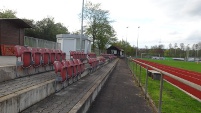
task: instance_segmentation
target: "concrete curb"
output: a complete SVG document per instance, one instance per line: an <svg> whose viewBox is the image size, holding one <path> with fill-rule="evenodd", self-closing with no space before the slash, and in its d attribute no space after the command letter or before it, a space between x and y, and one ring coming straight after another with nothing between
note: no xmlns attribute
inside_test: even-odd
<svg viewBox="0 0 201 113"><path fill-rule="evenodd" d="M100 81L99 79L98 82L82 97L82 99L68 112L71 113L86 113L88 110L90 106L95 99L98 94L102 88L102 87L105 83L111 73L115 67L119 59L118 58L115 62L114 66L111 69L105 76L101 77Z"/></svg>

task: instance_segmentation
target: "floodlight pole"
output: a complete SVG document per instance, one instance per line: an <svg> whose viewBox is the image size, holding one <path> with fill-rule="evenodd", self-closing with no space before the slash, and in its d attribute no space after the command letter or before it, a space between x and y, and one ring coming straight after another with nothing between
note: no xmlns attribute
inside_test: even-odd
<svg viewBox="0 0 201 113"><path fill-rule="evenodd" d="M138 32L137 41L136 54L136 59L137 57L138 45L139 32L140 25L139 27L138 25Z"/></svg>
<svg viewBox="0 0 201 113"><path fill-rule="evenodd" d="M83 30L83 17L84 5L84 0L83 0L82 5L82 11L81 24L81 29L80 42L80 51L82 51L82 42Z"/></svg>
<svg viewBox="0 0 201 113"><path fill-rule="evenodd" d="M127 28L126 31L126 43L124 44L127 44L127 37L128 27L125 28ZM127 49L126 47L125 52L126 58L127 56L126 51L127 53L126 49ZM126 46L127 48L127 45Z"/></svg>

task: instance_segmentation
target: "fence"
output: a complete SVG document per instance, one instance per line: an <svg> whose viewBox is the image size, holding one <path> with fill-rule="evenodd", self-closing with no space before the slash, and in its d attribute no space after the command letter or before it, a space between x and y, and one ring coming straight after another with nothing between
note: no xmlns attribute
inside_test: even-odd
<svg viewBox="0 0 201 113"><path fill-rule="evenodd" d="M161 70L145 63L135 60L130 59L126 59L126 62L130 65L131 70L133 70L133 72L137 78L137 80L139 84L139 86L143 86L141 85L142 83L142 69L143 67L146 71L146 76L145 74L146 78L145 76L144 86L145 98L151 98L149 97L148 96L148 69L150 68L154 70L155 70L161 74L160 83L159 82L160 86L159 93L158 108L158 111L156 107L155 109L155 112L161 113L162 103L162 97L163 87L164 75L165 75L173 79L182 83L199 91L201 91L201 86L184 79L178 77L174 75ZM136 68L139 67L139 69ZM200 101L199 98L198 101ZM138 76L137 74L138 72ZM131 63L133 64L130 64Z"/></svg>
<svg viewBox="0 0 201 113"><path fill-rule="evenodd" d="M30 37L25 36L24 39L24 45L32 47L39 47L44 48L57 49L61 49L61 44L56 42L50 41L45 40L36 38Z"/></svg>

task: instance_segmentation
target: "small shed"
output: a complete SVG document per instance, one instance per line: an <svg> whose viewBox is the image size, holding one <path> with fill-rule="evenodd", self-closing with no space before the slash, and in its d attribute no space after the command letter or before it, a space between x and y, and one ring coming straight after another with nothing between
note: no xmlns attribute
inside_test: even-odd
<svg viewBox="0 0 201 113"><path fill-rule="evenodd" d="M115 46L109 46L111 47L107 48L107 54L114 54L116 56L120 57L124 56L124 50L119 47Z"/></svg>
<svg viewBox="0 0 201 113"><path fill-rule="evenodd" d="M0 18L0 55L14 55L14 46L17 45L24 45L24 28L31 28L31 26L21 19L13 18Z"/></svg>
<svg viewBox="0 0 201 113"><path fill-rule="evenodd" d="M70 55L69 51L80 51L80 35L70 34L58 34L57 36L56 34L57 42L60 43L61 43L61 50L67 53L66 54L67 59L71 58L70 57ZM89 37L85 36L83 36L82 39L82 51L84 51L86 53L91 52L91 39Z"/></svg>

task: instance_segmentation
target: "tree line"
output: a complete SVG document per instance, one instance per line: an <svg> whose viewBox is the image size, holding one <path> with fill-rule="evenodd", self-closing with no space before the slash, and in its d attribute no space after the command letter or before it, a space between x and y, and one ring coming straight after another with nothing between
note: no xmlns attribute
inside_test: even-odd
<svg viewBox="0 0 201 113"><path fill-rule="evenodd" d="M123 41L118 41L117 37L116 36L116 32L111 24L111 23L115 22L114 21L110 19L110 12L107 10L100 9L101 5L100 3L96 4L93 4L92 2L88 2L85 4L83 16L86 23L84 30L84 34L92 39L92 51L99 50L99 53L103 53L109 46L114 44L122 43L121 45L117 45L121 48L125 49L129 53L131 53L130 49L130 45L129 43L125 44L128 46L126 46L121 42ZM28 36L41 39L53 41L56 41L56 35L59 34L81 34L81 30L74 31L70 33L67 27L66 27L61 23L57 23L55 22L53 17L48 17L38 21L34 21L33 19L28 19L24 18L23 20L27 22L28 24L32 26L33 27L29 29L25 29L25 36ZM7 9L3 10L0 10L0 18L17 18L16 13L17 12ZM77 17L81 19L81 16Z"/></svg>
<svg viewBox="0 0 201 113"><path fill-rule="evenodd" d="M186 44L186 46L184 43L180 43L179 46L177 43L171 44L170 42L168 49L166 49L165 50L164 45L160 44L159 45L151 46L150 48L146 47L145 48L140 50L138 54L145 53L148 55L153 56L170 57L183 58L192 57L197 58L201 57L201 42L197 42L199 43L193 44L190 46L190 44Z"/></svg>

